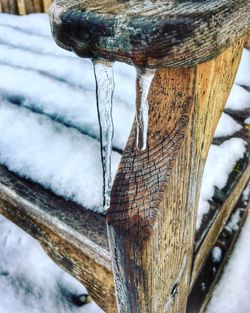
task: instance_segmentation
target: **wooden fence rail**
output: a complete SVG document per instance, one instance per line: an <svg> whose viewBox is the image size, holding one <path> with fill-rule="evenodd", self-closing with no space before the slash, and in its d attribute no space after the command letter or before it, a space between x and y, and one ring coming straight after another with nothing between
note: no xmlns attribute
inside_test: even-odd
<svg viewBox="0 0 250 313"><path fill-rule="evenodd" d="M22 15L33 13L40 13L47 12L52 0L0 0L0 12L15 14Z"/></svg>

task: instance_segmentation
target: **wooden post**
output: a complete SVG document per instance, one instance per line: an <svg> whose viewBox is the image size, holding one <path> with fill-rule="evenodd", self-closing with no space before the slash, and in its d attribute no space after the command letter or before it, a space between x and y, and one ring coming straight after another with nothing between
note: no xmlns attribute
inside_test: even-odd
<svg viewBox="0 0 250 313"><path fill-rule="evenodd" d="M147 150L142 152L136 150L134 125L117 173L112 192L111 206L107 217L110 243L113 259L113 266L118 304L118 312L123 313L184 313L186 309L192 262L198 198L203 170L209 147L217 124L232 86L239 63L245 40L245 37L233 45L212 61L187 68L173 68L159 69L153 81L149 97L149 119L148 146Z"/></svg>

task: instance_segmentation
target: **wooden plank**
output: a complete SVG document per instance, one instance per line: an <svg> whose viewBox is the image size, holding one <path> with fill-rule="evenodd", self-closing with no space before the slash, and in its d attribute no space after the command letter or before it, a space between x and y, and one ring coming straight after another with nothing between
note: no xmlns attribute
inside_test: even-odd
<svg viewBox="0 0 250 313"><path fill-rule="evenodd" d="M16 175L8 170L4 167L0 165L0 213L7 217L39 241L50 257L60 266L74 276L85 285L93 299L107 312L116 312L116 304L110 254L108 249L105 217L85 209L80 206L56 196L52 193L38 185Z"/></svg>
<svg viewBox="0 0 250 313"><path fill-rule="evenodd" d="M25 15L26 13L25 0L17 0L18 11L19 15Z"/></svg>
<svg viewBox="0 0 250 313"><path fill-rule="evenodd" d="M61 47L74 51L79 55L85 57L100 57L106 59L126 62L149 68L191 66L213 59L226 48L244 35L250 28L250 0L229 0L219 1L215 0L183 1L162 0L156 1L128 1L106 0L54 0L51 12L54 38Z"/></svg>
<svg viewBox="0 0 250 313"><path fill-rule="evenodd" d="M43 9L42 0L25 0L24 3L25 1L25 6L26 14L35 13L39 13L43 12Z"/></svg>
<svg viewBox="0 0 250 313"><path fill-rule="evenodd" d="M208 252L215 243L228 218L231 213L243 190L246 184L250 177L250 165L249 163L244 173L241 177L238 183L225 201L220 210L209 231L203 241L195 256L190 287L191 289L194 284L199 274L203 264L208 256Z"/></svg>
<svg viewBox="0 0 250 313"><path fill-rule="evenodd" d="M179 68L159 69L153 81L149 96L149 117L148 148L144 151L137 151L135 143L135 124L120 163L113 187L111 199L111 207L108 213L108 221L110 245L112 251L116 290L119 304L119 312L134 313L161 313L165 312L178 313L185 312L190 279L198 199L203 169L209 147L212 141L213 134L234 80L236 71L238 67L245 39L243 38L214 60L191 68Z"/></svg>
<svg viewBox="0 0 250 313"><path fill-rule="evenodd" d="M196 231L195 242L195 252L197 252L204 240L212 226L222 208L223 204L235 187L239 182L247 167L249 163L249 155L245 154L244 158L243 158L237 162L233 170L229 176L226 186L221 190L215 189L215 195L210 202L210 207L208 213L203 216L200 228Z"/></svg>
<svg viewBox="0 0 250 313"><path fill-rule="evenodd" d="M187 309L187 313L201 313L205 312L208 303L212 295L213 290L222 273L224 267L231 253L238 236L245 221L248 215L250 207L250 203L248 198L248 204L243 201L241 195L239 200L235 206L223 229L219 235L217 240L214 245L208 252L208 257L203 265L202 270L197 279L190 293L188 303ZM214 258L213 253L213 248L220 249L221 254L221 258L217 259ZM235 219L235 215L239 217L237 224L232 227L231 224L231 219Z"/></svg>
<svg viewBox="0 0 250 313"><path fill-rule="evenodd" d="M49 11L49 7L50 7L52 1L50 0L43 0L43 8L44 12L48 13L47 12Z"/></svg>
<svg viewBox="0 0 250 313"><path fill-rule="evenodd" d="M18 14L18 10L16 0L1 0L2 12L7 13L14 14Z"/></svg>

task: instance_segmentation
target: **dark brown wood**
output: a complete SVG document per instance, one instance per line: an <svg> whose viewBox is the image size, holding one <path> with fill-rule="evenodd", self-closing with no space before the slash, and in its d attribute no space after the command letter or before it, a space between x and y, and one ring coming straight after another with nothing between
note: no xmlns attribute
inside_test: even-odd
<svg viewBox="0 0 250 313"><path fill-rule="evenodd" d="M2 12L14 14L18 14L18 11L17 4L16 0L0 0L1 4L1 6Z"/></svg>
<svg viewBox="0 0 250 313"><path fill-rule="evenodd" d="M203 168L212 137L235 77L244 43L245 37L212 61L189 68L171 68L158 70L153 81L149 97L149 117L148 148L144 152L136 151L134 126L118 170L112 191L111 206L108 215L110 245L112 250L116 287L119 304L119 312L134 313L161 313L165 312L178 313L185 312L188 292L193 250L198 199Z"/></svg>
<svg viewBox="0 0 250 313"><path fill-rule="evenodd" d="M205 312L206 307L212 295L213 290L222 273L224 267L227 262L234 247L234 245L247 217L250 208L250 204L249 199L247 205L242 199L242 195L241 195L222 230L218 235L218 239L210 249L209 249L206 260L203 265L202 269L191 291L189 296L187 309L187 313L201 313ZM213 254L213 250L215 247L221 249L221 259L214 259ZM239 218L238 221L234 227L231 226L231 220L236 214Z"/></svg>
<svg viewBox="0 0 250 313"><path fill-rule="evenodd" d="M4 215L26 231L32 236L38 240L51 258L64 269L74 276L85 285L93 299L106 311L116 313L116 303L110 254L108 249L105 217L95 213L57 196L42 187L23 178L19 177L2 166L0 166L0 213Z"/></svg>
<svg viewBox="0 0 250 313"><path fill-rule="evenodd" d="M190 66L213 59L224 50L245 34L250 28L250 0L226 0L174 1L170 0L146 1L89 0L54 0L50 10L51 24L55 40L62 47L75 52L81 57L100 57L110 60L121 61L151 68L163 67Z"/></svg>

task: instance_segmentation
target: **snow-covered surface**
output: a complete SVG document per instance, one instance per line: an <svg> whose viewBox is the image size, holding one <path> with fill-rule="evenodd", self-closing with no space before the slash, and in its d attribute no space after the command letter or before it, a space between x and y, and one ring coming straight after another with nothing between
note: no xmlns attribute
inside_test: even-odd
<svg viewBox="0 0 250 313"><path fill-rule="evenodd" d="M203 215L209 211L209 204L208 200L212 200L214 193L214 187L221 189L226 186L227 180L229 175L233 169L237 161L243 157L246 150L246 142L239 138L232 138L219 145L211 145L205 167L202 180L201 191L198 214L197 223L196 227L199 228L202 220Z"/></svg>
<svg viewBox="0 0 250 313"><path fill-rule="evenodd" d="M101 210L102 194L101 164L99 153L99 134L95 100L95 89L92 63L88 60L81 60L72 54L57 47L51 37L46 15L33 15L21 17L0 14L0 161L19 174L31 178L57 193L82 204L91 209ZM44 253L38 243L6 219L0 216L0 313L38 313L45 312L65 313L69 312L90 313L102 312L94 304L79 308L71 304L70 296L84 292L84 288L50 261ZM231 261L225 276L217 290L216 295L208 309L208 313L250 313L249 295L250 285L250 277L242 276L250 273L249 261L250 253L249 247L250 219L248 219L239 243L241 247L236 250L235 256ZM219 146L211 146L203 179L197 227L199 227L203 214L208 210L208 201L213 195L214 187L223 188L229 174L237 160L243 156L246 144L240 139L231 139ZM114 67L116 88L114 100L114 124L115 128L114 147L120 149L124 148L134 117L135 81L135 72L132 67L117 62ZM242 109L250 107L250 92L235 83L226 107L232 109ZM245 49L236 82L245 86L250 86L250 53ZM239 130L241 126L224 114L216 132L216 136L227 136ZM113 176L119 162L120 154L113 151ZM236 291L235 286L241 286ZM230 308L227 307L232 299Z"/></svg>
<svg viewBox="0 0 250 313"><path fill-rule="evenodd" d="M101 313L102 311L94 304L87 305L81 308L76 307L71 300L72 296L78 296L82 294L86 294L86 289L77 281L51 261L36 241L15 225L0 215L0 309L0 313Z"/></svg>
<svg viewBox="0 0 250 313"><path fill-rule="evenodd" d="M228 264L224 271L224 273L216 288L212 298L205 313L250 313L250 301L249 297L250 293L250 227L250 218L249 216L243 228L232 255Z"/></svg>
<svg viewBox="0 0 250 313"><path fill-rule="evenodd" d="M242 126L238 123L231 117L227 114L226 113L222 113L220 120L215 132L214 137L221 137L230 136L242 129Z"/></svg>
<svg viewBox="0 0 250 313"><path fill-rule="evenodd" d="M35 113L23 107L19 107L13 104L1 100L0 105L0 161L10 169L15 172L20 173L24 176L28 177L53 190L58 194L82 204L88 208L98 211L102 211L102 171L100 159L100 151L99 142L88 136L81 134L78 130L64 126L63 124L53 121L48 117L44 115ZM112 165L113 177L120 160L120 154L113 152Z"/></svg>

